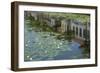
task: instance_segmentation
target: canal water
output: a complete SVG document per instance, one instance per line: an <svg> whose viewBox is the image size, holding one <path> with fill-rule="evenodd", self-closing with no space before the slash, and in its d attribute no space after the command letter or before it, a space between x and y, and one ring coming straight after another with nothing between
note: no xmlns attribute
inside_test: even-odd
<svg viewBox="0 0 100 73"><path fill-rule="evenodd" d="M35 28L31 27L30 28L27 24L26 26L27 23L25 23L24 30L24 61L40 61L55 60L61 60L76 59L85 59L89 57L86 57L86 53L85 55L84 52L83 48L80 48L80 44L74 41L70 42L69 42L66 40L59 40L54 37L56 37L57 33L51 32L41 32L35 31ZM50 35L52 34L56 34L56 35Z"/></svg>

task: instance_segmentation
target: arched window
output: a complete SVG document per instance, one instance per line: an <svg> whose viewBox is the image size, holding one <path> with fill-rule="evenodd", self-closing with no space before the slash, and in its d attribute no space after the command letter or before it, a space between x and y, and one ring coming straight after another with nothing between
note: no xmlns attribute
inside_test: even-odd
<svg viewBox="0 0 100 73"><path fill-rule="evenodd" d="M73 25L73 33L75 36L75 27Z"/></svg>
<svg viewBox="0 0 100 73"><path fill-rule="evenodd" d="M82 37L82 29L80 27L80 37Z"/></svg>
<svg viewBox="0 0 100 73"><path fill-rule="evenodd" d="M83 31L83 36L86 40L87 36L87 30L85 28Z"/></svg>
<svg viewBox="0 0 100 73"><path fill-rule="evenodd" d="M91 31L87 30L87 39L90 40L90 32Z"/></svg>
<svg viewBox="0 0 100 73"><path fill-rule="evenodd" d="M78 35L78 27L76 27L76 35Z"/></svg>

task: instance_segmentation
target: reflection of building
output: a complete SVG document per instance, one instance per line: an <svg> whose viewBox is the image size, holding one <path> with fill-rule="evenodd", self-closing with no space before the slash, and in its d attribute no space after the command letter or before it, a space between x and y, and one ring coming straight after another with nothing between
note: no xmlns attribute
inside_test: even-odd
<svg viewBox="0 0 100 73"><path fill-rule="evenodd" d="M69 24L70 28L71 26L71 29L74 33L75 37L85 40L86 38L86 36L88 40L90 36L90 32L89 34L90 30L90 24L88 22L84 24L83 23L76 20L69 20L71 21L64 19L66 20L62 20L61 26L61 30L62 32L66 32Z"/></svg>

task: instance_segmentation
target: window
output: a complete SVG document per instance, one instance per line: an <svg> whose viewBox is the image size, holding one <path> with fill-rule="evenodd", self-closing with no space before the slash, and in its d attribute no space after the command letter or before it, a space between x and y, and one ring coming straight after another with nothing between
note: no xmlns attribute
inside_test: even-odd
<svg viewBox="0 0 100 73"><path fill-rule="evenodd" d="M80 27L80 37L82 37L82 29Z"/></svg>
<svg viewBox="0 0 100 73"><path fill-rule="evenodd" d="M78 35L78 27L76 27L76 35Z"/></svg>
<svg viewBox="0 0 100 73"><path fill-rule="evenodd" d="M73 33L75 36L75 27L73 25Z"/></svg>

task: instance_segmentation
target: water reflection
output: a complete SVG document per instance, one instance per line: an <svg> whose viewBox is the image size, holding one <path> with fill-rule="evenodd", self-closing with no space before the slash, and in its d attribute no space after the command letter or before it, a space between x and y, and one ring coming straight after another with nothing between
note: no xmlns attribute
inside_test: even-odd
<svg viewBox="0 0 100 73"><path fill-rule="evenodd" d="M37 61L52 60L56 60L71 59L83 59L88 58L88 54L86 57L86 54L82 53L85 51L81 48L80 49L80 44L74 41L70 42L66 40L62 40L64 39L60 40L56 39L56 35L58 35L57 33L53 32L41 32L34 30L36 28L30 27L27 25L26 24L28 23L25 23L25 27L24 34L25 38L24 36L25 39L24 44L25 49L24 50L24 60L27 61Z"/></svg>

